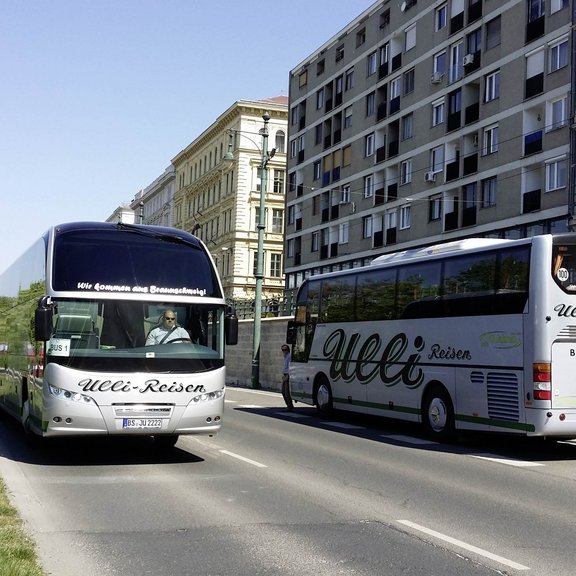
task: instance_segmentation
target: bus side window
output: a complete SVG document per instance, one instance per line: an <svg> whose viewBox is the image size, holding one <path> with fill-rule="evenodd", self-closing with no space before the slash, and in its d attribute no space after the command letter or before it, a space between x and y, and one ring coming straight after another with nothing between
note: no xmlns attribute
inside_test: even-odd
<svg viewBox="0 0 576 576"><path fill-rule="evenodd" d="M399 318L420 318L433 317L442 315L438 299L440 295L441 281L441 262L434 262L428 263L422 262L417 264L406 266L399 269L398 278L397 311Z"/></svg>
<svg viewBox="0 0 576 576"><path fill-rule="evenodd" d="M357 287L357 302L356 315L358 321L365 321L388 320L395 318L396 280L396 269L371 270L359 275Z"/></svg>

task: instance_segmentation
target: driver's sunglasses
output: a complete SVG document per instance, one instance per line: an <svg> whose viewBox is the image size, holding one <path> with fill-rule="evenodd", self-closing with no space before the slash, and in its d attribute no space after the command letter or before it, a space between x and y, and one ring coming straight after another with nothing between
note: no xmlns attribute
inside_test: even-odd
<svg viewBox="0 0 576 576"><path fill-rule="evenodd" d="M174 321L175 319L175 317L165 317L164 316L165 320L170 321Z"/></svg>

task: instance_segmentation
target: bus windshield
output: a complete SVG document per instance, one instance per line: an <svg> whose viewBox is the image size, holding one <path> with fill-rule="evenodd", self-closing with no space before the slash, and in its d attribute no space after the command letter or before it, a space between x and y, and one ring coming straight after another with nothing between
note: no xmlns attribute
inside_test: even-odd
<svg viewBox="0 0 576 576"><path fill-rule="evenodd" d="M554 244L553 249L553 255L552 262L553 266L552 273L555 282L564 292L571 293L576 293L576 245L562 242L563 243Z"/></svg>
<svg viewBox="0 0 576 576"><path fill-rule="evenodd" d="M52 332L46 348L47 361L79 369L107 371L125 370L167 372L193 372L213 369L223 365L223 330L224 306L170 302L110 300L55 299Z"/></svg>
<svg viewBox="0 0 576 576"><path fill-rule="evenodd" d="M53 272L50 280L52 289L61 292L109 292L139 294L193 296L221 298L219 284L208 256L194 237L184 238L172 233L163 232L162 227L157 230L118 225L119 230L114 227L106 228L61 228L55 239Z"/></svg>

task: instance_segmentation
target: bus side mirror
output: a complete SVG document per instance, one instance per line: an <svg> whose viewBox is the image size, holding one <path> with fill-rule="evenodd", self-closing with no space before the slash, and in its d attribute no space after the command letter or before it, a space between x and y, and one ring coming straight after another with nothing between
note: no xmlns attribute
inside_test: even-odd
<svg viewBox="0 0 576 576"><path fill-rule="evenodd" d="M46 341L50 339L52 333L53 317L53 307L48 304L46 296L39 300L37 309L35 310L34 327L35 339L38 341Z"/></svg>
<svg viewBox="0 0 576 576"><path fill-rule="evenodd" d="M292 345L296 344L296 337L297 323L293 320L289 320L291 321L288 321L286 337L286 343Z"/></svg>
<svg viewBox="0 0 576 576"><path fill-rule="evenodd" d="M235 314L233 309L226 314L225 321L225 339L226 345L236 345L238 342L238 319Z"/></svg>

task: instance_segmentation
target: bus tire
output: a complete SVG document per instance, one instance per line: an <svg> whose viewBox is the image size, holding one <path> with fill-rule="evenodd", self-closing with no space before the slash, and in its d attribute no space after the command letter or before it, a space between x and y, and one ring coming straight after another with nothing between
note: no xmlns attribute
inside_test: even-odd
<svg viewBox="0 0 576 576"><path fill-rule="evenodd" d="M455 421L453 404L449 394L443 386L439 385L433 385L426 393L423 400L422 413L423 423L427 436L436 441L444 442L452 440L455 436Z"/></svg>
<svg viewBox="0 0 576 576"><path fill-rule="evenodd" d="M318 413L327 416L331 415L333 412L333 397L331 387L328 380L324 375L319 380L315 388L315 396L314 400Z"/></svg>
<svg viewBox="0 0 576 576"><path fill-rule="evenodd" d="M169 449L174 447L177 442L180 436L176 434L169 434L167 435L155 435L154 440L157 448L165 449Z"/></svg>

